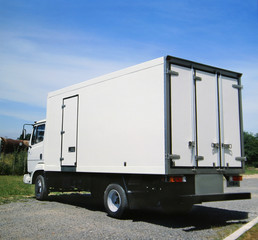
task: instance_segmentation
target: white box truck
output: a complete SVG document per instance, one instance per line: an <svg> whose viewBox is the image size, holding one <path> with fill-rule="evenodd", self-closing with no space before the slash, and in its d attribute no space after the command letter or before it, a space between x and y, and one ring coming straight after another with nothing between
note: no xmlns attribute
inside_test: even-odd
<svg viewBox="0 0 258 240"><path fill-rule="evenodd" d="M108 214L113 217L121 218L125 210L148 205L161 207L166 210L189 210L193 204L211 201L250 199L250 193L223 193L223 177L227 180L227 186L238 186L242 178L240 174L244 172L243 128L241 96L241 73L226 70L170 56L165 56L109 74L86 81L48 94L46 120L35 122L28 152L28 174L24 174L24 183L35 184L35 193L38 200L45 199L50 191L89 191L96 200L102 201Z"/></svg>

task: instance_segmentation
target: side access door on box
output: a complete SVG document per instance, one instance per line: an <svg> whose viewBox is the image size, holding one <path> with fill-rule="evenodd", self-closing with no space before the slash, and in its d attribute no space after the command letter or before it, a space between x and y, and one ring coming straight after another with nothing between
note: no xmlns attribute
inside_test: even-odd
<svg viewBox="0 0 258 240"><path fill-rule="evenodd" d="M218 69L204 65L196 64L186 64L178 65L170 62L167 66L166 92L167 114L167 157L169 162L168 167L169 169L193 167L200 168L207 168L241 167L241 160L244 160L241 156L241 126L240 97L238 79L226 77L219 73Z"/></svg>
<svg viewBox="0 0 258 240"><path fill-rule="evenodd" d="M78 95L74 96L73 96L66 98L63 99L62 110L62 119L61 142L61 155L60 159L61 163L61 167L62 171L74 171L76 170L77 160L77 146L78 124L78 103L79 99Z"/></svg>

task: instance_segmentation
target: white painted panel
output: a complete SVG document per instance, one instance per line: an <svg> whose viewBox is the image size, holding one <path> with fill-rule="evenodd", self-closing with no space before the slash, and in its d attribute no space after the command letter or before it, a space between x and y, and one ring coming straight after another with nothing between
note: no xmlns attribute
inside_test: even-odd
<svg viewBox="0 0 258 240"><path fill-rule="evenodd" d="M47 107L46 126L45 133L44 146L45 144L44 150L44 154L45 170L56 171L60 171L61 166L60 168L61 146L61 133L60 135L62 128L62 106L63 100L62 96L57 96L53 98L48 98L47 103Z"/></svg>
<svg viewBox="0 0 258 240"><path fill-rule="evenodd" d="M80 101L79 107L78 128L77 172L133 173L158 174L165 174L164 99L164 58L160 58L94 79L53 92L48 95L47 112L47 126L45 142L45 170L50 171L61 171L61 166L60 162L61 150L62 110L63 99L75 95L79 95Z"/></svg>
<svg viewBox="0 0 258 240"><path fill-rule="evenodd" d="M35 168L38 163L43 161L43 159L40 159L40 154L44 153L43 152L44 147L44 143L43 141L41 142L36 144L31 147L33 148L29 148L28 151L28 172L30 172L34 171Z"/></svg>
<svg viewBox="0 0 258 240"><path fill-rule="evenodd" d="M63 111L63 125L62 132L63 130L62 139L62 166L74 166L76 163L77 141L77 114L78 96L74 96L66 99L64 99L63 104L64 104Z"/></svg>
<svg viewBox="0 0 258 240"><path fill-rule="evenodd" d="M240 157L241 155L240 131L239 118L238 89L232 87L232 85L237 84L237 79L228 78L223 76L221 79L221 93L222 91L221 98L221 111L222 111L221 115L222 121L221 119L222 125L222 143L227 144L231 144L233 148L229 149L223 148L223 166L227 166L227 163L231 167L241 167L241 162L235 160L236 157Z"/></svg>
<svg viewBox="0 0 258 240"><path fill-rule="evenodd" d="M190 167L195 164L194 157L194 148L189 148L189 141L192 141L194 139L193 124L193 82L192 71L191 69L175 65L171 65L171 70L178 72L180 74L177 76L171 76L171 111L172 145L172 154L180 155L180 159L174 161L176 167L181 166L186 167Z"/></svg>
<svg viewBox="0 0 258 240"><path fill-rule="evenodd" d="M106 81L88 86L80 90L79 122L78 131L78 142L77 171L96 172L146 173L157 174L165 174L164 113L164 65L161 64L146 68Z"/></svg>
<svg viewBox="0 0 258 240"><path fill-rule="evenodd" d="M219 157L219 149L214 148L210 145L213 143L219 143L218 116L218 110L217 87L217 78L215 74L208 73L199 71L196 71L196 76L201 77L201 81L196 81L196 89L197 101L196 105L197 111L197 127L198 149L198 155L204 157L204 160L198 161L198 166L202 167L213 166L213 162L216 166L220 166Z"/></svg>

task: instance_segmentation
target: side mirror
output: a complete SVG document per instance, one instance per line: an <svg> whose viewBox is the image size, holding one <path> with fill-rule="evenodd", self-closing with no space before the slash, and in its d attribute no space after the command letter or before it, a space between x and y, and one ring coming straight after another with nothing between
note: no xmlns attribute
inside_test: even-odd
<svg viewBox="0 0 258 240"><path fill-rule="evenodd" d="M33 124L23 124L23 128L21 137L22 139L20 140L26 140L26 137L27 133L25 127L26 126L33 126Z"/></svg>
<svg viewBox="0 0 258 240"><path fill-rule="evenodd" d="M23 128L22 135L22 140L25 140L26 136L26 130L27 129Z"/></svg>

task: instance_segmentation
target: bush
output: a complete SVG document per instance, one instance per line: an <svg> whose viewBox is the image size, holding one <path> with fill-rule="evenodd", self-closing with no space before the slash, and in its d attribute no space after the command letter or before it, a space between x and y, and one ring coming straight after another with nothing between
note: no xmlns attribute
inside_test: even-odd
<svg viewBox="0 0 258 240"><path fill-rule="evenodd" d="M244 143L245 155L247 158L247 165L251 166L258 167L258 134L253 135L255 134L244 132Z"/></svg>
<svg viewBox="0 0 258 240"><path fill-rule="evenodd" d="M27 151L22 151L20 152L16 152L9 154L1 154L0 165L0 175L23 175L27 170Z"/></svg>

